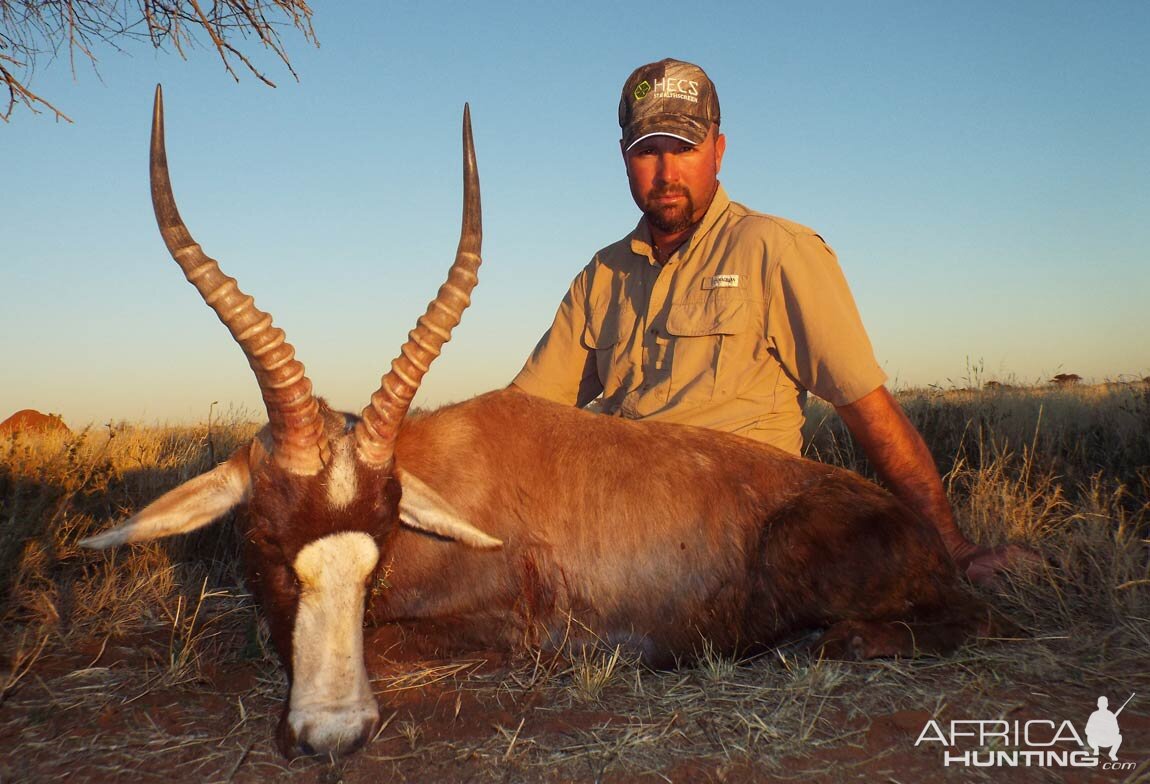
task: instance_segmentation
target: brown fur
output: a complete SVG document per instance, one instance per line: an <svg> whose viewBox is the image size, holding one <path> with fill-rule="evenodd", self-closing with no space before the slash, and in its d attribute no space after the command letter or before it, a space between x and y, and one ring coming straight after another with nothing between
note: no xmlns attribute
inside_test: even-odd
<svg viewBox="0 0 1150 784"><path fill-rule="evenodd" d="M596 640L629 646L655 665L693 657L705 640L725 654L756 650L800 629L830 626L845 621L896 622L943 628L922 651L952 649L975 630L985 608L964 593L938 534L886 492L850 472L795 457L750 440L700 429L600 416L502 390L407 421L400 434L396 463L435 489L468 521L505 542L501 550L481 551L402 528L382 553L389 584L368 603L369 622L409 625L424 640L439 631L443 649L549 647ZM848 645L846 652L911 653L914 638L878 633L876 645Z"/></svg>
<svg viewBox="0 0 1150 784"><path fill-rule="evenodd" d="M399 486L394 478L358 466L358 485L365 490L346 509L334 510L329 507L324 486L326 471L312 478L289 475L268 458L263 443L257 442L253 450L252 489L244 541L244 557L249 585L260 601L271 630L273 642L291 678L292 634L299 595L299 586L292 566L301 549L309 543L332 533L359 530L370 533L383 553L398 523ZM350 428L343 414L330 411L322 399L320 403L330 436L342 437Z"/></svg>

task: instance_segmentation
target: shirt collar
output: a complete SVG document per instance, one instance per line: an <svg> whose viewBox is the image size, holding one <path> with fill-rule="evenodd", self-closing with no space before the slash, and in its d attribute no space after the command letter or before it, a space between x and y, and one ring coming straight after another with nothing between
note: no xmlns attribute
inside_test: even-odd
<svg viewBox="0 0 1150 784"><path fill-rule="evenodd" d="M730 204L730 200L721 184L718 184L715 194L703 218L685 244L676 252L681 255L690 251L713 228ZM639 221L632 233L630 239L632 252L647 259L650 264L658 266L654 256L654 247L647 219L644 215Z"/></svg>

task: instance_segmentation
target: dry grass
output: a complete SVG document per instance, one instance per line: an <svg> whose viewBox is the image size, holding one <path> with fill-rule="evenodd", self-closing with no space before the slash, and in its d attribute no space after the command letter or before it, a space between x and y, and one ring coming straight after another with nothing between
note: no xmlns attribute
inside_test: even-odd
<svg viewBox="0 0 1150 784"><path fill-rule="evenodd" d="M374 681L386 719L372 745L348 760L285 762L271 743L286 684L237 569L235 539L228 521L197 535L105 554L81 551L75 541L127 516L171 486L208 468L255 431L238 419L216 429L118 427L61 438L0 441L0 720L0 780L48 781L68 773L77 780L258 781L280 778L306 782L402 780L555 781L624 779L641 781L848 780L910 781L943 777L936 760L911 745L926 717L1059 717L1083 721L1098 694L1139 693L1129 715L1148 715L1140 695L1150 695L1146 658L1150 645L1150 389L1140 386L905 392L901 400L935 452L962 526L981 542L1024 541L1048 557L1046 568L1009 579L986 597L1025 630L1019 638L966 648L945 659L843 663L813 659L802 639L749 663L726 660L706 648L696 667L672 672L649 672L608 646L496 668L481 659L387 667ZM810 455L867 472L838 421L815 406L807 429ZM1150 731L1127 740L1134 758L1147 757ZM1046 771L1017 771L1019 780L1054 781ZM991 773L965 770L962 780L993 781Z"/></svg>

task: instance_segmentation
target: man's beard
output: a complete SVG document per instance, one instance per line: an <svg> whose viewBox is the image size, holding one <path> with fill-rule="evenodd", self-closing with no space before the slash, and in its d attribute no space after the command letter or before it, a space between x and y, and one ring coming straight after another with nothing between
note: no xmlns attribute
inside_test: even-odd
<svg viewBox="0 0 1150 784"><path fill-rule="evenodd" d="M680 187L670 187L649 192L643 212L650 224L664 234L675 234L689 228L694 222L695 207L691 194L687 189ZM652 206L654 199L671 194L684 196L684 203L673 205L662 205Z"/></svg>

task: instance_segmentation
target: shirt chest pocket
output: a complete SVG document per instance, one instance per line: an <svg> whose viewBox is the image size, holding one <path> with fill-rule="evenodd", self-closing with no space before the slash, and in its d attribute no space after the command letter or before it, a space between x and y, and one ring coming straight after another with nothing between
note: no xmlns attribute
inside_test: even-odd
<svg viewBox="0 0 1150 784"><path fill-rule="evenodd" d="M623 364L631 337L636 327L637 315L630 306L613 305L593 312L588 317L583 335L583 342L586 348L594 351L597 370L600 381L604 387L605 394L609 395L619 387L624 370Z"/></svg>
<svg viewBox="0 0 1150 784"><path fill-rule="evenodd" d="M740 349L746 344L751 310L750 304L743 298L724 297L695 302L674 303L669 310L666 323L666 331L670 339L671 369L669 393L675 403L698 403L727 398L735 393L735 385L730 381L737 374Z"/></svg>

